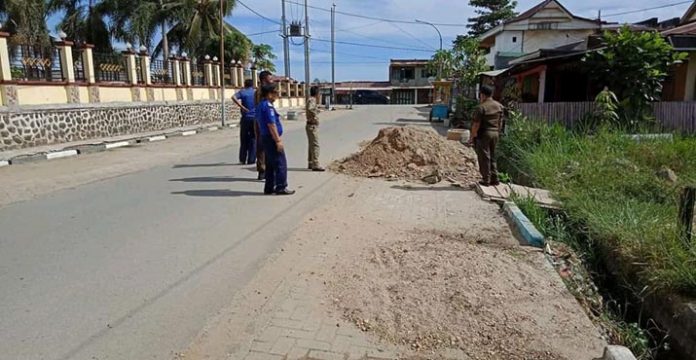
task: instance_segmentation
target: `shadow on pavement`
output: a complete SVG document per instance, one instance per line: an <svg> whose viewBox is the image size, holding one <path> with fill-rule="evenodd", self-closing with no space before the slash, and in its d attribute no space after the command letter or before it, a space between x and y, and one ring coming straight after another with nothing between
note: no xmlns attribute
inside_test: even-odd
<svg viewBox="0 0 696 360"><path fill-rule="evenodd" d="M226 176L222 176L218 177L195 177L176 179L170 179L169 182L256 182L256 179L248 178L237 178Z"/></svg>
<svg viewBox="0 0 696 360"><path fill-rule="evenodd" d="M470 191L465 188L460 188L452 186L421 186L399 185L395 185L390 188L394 189L406 191Z"/></svg>
<svg viewBox="0 0 696 360"><path fill-rule="evenodd" d="M232 166L237 165L239 164L229 163L213 163L211 164L186 164L174 165L173 168L194 168L207 167L228 166Z"/></svg>
<svg viewBox="0 0 696 360"><path fill-rule="evenodd" d="M183 195L195 197L231 197L254 196L265 196L261 191L257 192L243 191L237 191L226 189L221 189L219 190L189 190L185 191L173 192L170 194L177 195Z"/></svg>

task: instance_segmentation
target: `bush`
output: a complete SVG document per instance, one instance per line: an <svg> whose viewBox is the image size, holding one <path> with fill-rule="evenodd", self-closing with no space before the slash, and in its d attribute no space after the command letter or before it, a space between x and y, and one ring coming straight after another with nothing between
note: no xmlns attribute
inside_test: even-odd
<svg viewBox="0 0 696 360"><path fill-rule="evenodd" d="M683 185L696 183L696 138L678 138L673 142L664 141L636 142L618 132L600 130L592 137L574 134L558 126L517 118L510 126L508 135L501 143L501 168L519 181L551 190L567 211L571 221L583 224L587 232L586 236L597 244L607 260L614 261L629 285L636 289L675 291L696 296L696 244L687 250L679 239L677 227L678 194ZM678 183L671 183L656 176L657 171L664 167L674 170L679 176Z"/></svg>

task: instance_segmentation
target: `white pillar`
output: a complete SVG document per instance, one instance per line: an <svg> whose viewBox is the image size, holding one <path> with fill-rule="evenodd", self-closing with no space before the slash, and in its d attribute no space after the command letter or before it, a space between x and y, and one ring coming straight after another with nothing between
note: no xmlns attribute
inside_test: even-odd
<svg viewBox="0 0 696 360"><path fill-rule="evenodd" d="M61 68L64 79L66 81L69 83L75 83L75 78L74 67L72 53L72 47L73 43L68 41L63 41L57 44L60 54Z"/></svg>
<svg viewBox="0 0 696 360"><path fill-rule="evenodd" d="M0 32L0 80L4 81L8 81L12 80L10 61L7 38L11 35L8 33Z"/></svg>
<svg viewBox="0 0 696 360"><path fill-rule="evenodd" d="M96 79L95 70L93 56L93 51L94 45L85 44L82 53L83 69L84 67L85 79L88 84L96 84Z"/></svg>
<svg viewBox="0 0 696 360"><path fill-rule="evenodd" d="M170 62L172 69L173 84L177 86L181 86L182 84L182 80L180 64L178 59L176 58L172 58Z"/></svg>
<svg viewBox="0 0 696 360"><path fill-rule="evenodd" d="M418 104L418 89L414 89L414 101L413 105Z"/></svg>
<svg viewBox="0 0 696 360"><path fill-rule="evenodd" d="M236 68L237 72L237 77L238 83L237 87L239 88L243 88L244 86L245 77L244 76L244 67L241 65L240 65Z"/></svg>
<svg viewBox="0 0 696 360"><path fill-rule="evenodd" d="M141 63L141 74L143 81L144 85L151 85L152 83L151 74L150 57L148 53L146 52L141 52L139 55L139 60Z"/></svg>
<svg viewBox="0 0 696 360"><path fill-rule="evenodd" d="M238 73L237 68L235 64L233 64L230 68L229 70L231 78L231 86L234 88L240 87L238 85Z"/></svg>
<svg viewBox="0 0 696 360"><path fill-rule="evenodd" d="M132 85L137 85L137 70L135 53L131 51L126 51L122 53L126 58L127 69L128 79L128 83Z"/></svg>
<svg viewBox="0 0 696 360"><path fill-rule="evenodd" d="M209 87L213 87L215 86L213 76L212 64L208 61L204 63L204 74L206 81L206 86Z"/></svg>
<svg viewBox="0 0 696 360"><path fill-rule="evenodd" d="M187 86L191 86L192 84L191 69L191 64L189 59L188 58L184 58L181 60L182 64L182 79L183 85Z"/></svg>
<svg viewBox="0 0 696 360"><path fill-rule="evenodd" d="M218 63L213 63L212 65L213 71L213 75L216 87L220 87L222 83L223 80L221 76L220 69L220 64Z"/></svg>
<svg viewBox="0 0 696 360"><path fill-rule="evenodd" d="M251 76L253 83L255 87L259 86L259 83L258 74L255 67L252 67L251 70Z"/></svg>

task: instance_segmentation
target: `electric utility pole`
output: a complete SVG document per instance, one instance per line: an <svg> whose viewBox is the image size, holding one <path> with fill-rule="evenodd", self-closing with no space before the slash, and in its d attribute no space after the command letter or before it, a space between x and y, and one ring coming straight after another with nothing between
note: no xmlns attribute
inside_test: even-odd
<svg viewBox="0 0 696 360"><path fill-rule="evenodd" d="M290 63L289 44L289 40L287 23L286 16L286 0L282 0L282 32L284 52L284 69L286 78L290 78Z"/></svg>
<svg viewBox="0 0 696 360"><path fill-rule="evenodd" d="M335 16L336 4L334 3L331 10L331 46L332 76L332 91L330 99L331 99L331 106L333 107L335 103L336 90L335 75Z"/></svg>
<svg viewBox="0 0 696 360"><path fill-rule="evenodd" d="M221 123L222 127L225 127L225 118L226 114L225 107L225 45L225 32L224 7L225 1L219 1L220 5L220 46L220 76L219 80L221 85Z"/></svg>
<svg viewBox="0 0 696 360"><path fill-rule="evenodd" d="M309 27L308 4L308 0L304 0L305 12L305 32L304 36L305 40L304 44L305 58L305 100L307 105L309 98L310 94L309 90L310 82L310 38Z"/></svg>

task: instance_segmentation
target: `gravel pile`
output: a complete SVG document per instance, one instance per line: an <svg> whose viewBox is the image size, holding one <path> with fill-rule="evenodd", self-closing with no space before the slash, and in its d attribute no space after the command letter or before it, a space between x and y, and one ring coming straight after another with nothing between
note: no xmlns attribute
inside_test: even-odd
<svg viewBox="0 0 696 360"><path fill-rule="evenodd" d="M478 180L478 174L476 156L473 150L464 146L459 142L447 140L431 129L408 126L404 127L392 127L381 129L377 137L366 145L357 153L335 163L331 166L332 170L354 176L408 180L423 180L431 184L447 179L461 183L470 183Z"/></svg>

